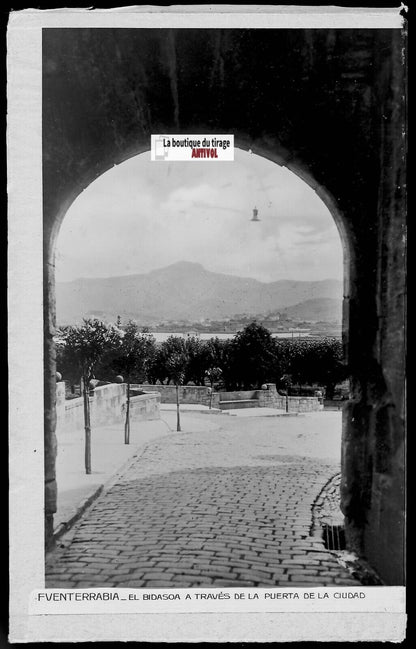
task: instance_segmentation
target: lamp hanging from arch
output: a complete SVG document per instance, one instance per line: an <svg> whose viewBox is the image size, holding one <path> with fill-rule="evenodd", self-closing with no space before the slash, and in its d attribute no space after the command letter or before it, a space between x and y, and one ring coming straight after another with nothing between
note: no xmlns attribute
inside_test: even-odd
<svg viewBox="0 0 416 649"><path fill-rule="evenodd" d="M252 222L258 222L261 220L258 217L258 210L255 206L253 209L253 215L251 219Z"/></svg>

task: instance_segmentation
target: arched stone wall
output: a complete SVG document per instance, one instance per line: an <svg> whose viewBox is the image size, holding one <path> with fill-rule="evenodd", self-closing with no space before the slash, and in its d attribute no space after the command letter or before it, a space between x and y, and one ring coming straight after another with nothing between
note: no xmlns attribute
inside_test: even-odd
<svg viewBox="0 0 416 649"><path fill-rule="evenodd" d="M55 464L55 355L52 337L55 325L54 286L54 246L59 227L70 204L93 180L113 166L149 148L150 133L234 133L237 145L283 164L306 180L327 204L338 225L344 243L346 268L344 294L344 339L352 381L352 399L345 414L342 455L342 499L350 546L368 559L389 585L403 583L404 313L404 176L402 39L399 30L256 30L48 29L43 31L43 141L45 294L45 448L46 540L50 540L56 501Z"/></svg>

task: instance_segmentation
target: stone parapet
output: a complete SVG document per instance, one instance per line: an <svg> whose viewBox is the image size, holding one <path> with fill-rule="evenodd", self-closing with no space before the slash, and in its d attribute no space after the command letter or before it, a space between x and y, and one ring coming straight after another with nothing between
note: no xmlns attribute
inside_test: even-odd
<svg viewBox="0 0 416 649"><path fill-rule="evenodd" d="M196 404L209 405L210 399L210 388L207 386L184 385L179 387L179 397L180 403L187 404ZM176 385L141 384L139 385L135 385L134 388L139 388L144 391L149 392L156 392L160 393L161 399L161 403L176 403ZM214 398L217 393L213 393L213 405L214 403Z"/></svg>
<svg viewBox="0 0 416 649"><path fill-rule="evenodd" d="M147 421L160 419L160 409L161 395L157 392L150 392L142 395L132 396L130 399L130 413L131 421ZM123 417L125 412L126 404L123 404Z"/></svg>
<svg viewBox="0 0 416 649"><path fill-rule="evenodd" d="M275 384L267 383L259 390L243 391L213 392L211 402L212 408L219 408L222 401L227 403L251 400L255 401L255 406L259 407L274 408L282 410L286 410L286 397L278 392ZM207 386L199 386L187 385L179 387L179 399L181 404L193 404L210 406L210 388ZM308 412L323 410L323 405L317 397L288 397L288 412ZM144 391L160 393L160 403L176 403L176 385L157 385L143 384L131 386L134 389L140 389Z"/></svg>
<svg viewBox="0 0 416 649"><path fill-rule="evenodd" d="M110 383L96 388L90 392L89 400L90 404L91 427L102 426L124 422L127 393L127 384L114 384ZM83 396L65 401L65 382L57 382L56 402L57 422L57 434L84 429L84 411ZM160 394L155 393L131 397L131 414L132 420L148 420L160 418Z"/></svg>
<svg viewBox="0 0 416 649"><path fill-rule="evenodd" d="M275 384L269 383L263 386L258 392L259 403L260 407L265 407L286 410L286 402L288 412L310 412L323 410L323 405L318 397L311 397L291 396L287 397L277 391Z"/></svg>

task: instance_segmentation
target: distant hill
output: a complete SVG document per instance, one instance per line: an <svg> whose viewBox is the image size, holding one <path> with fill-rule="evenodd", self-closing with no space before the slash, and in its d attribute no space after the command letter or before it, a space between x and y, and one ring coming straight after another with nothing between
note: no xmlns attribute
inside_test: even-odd
<svg viewBox="0 0 416 649"><path fill-rule="evenodd" d="M56 283L57 321L59 325L79 322L84 317L94 316L109 320L115 320L119 314L123 320L128 318L137 319L144 323L154 323L169 320L186 320L190 322L202 319L222 319L244 313L254 315L293 307L300 308L302 302L325 298L340 302L342 297L342 282L331 279L310 282L286 280L265 283L252 279L211 272L198 263L180 262L145 274L103 278L82 278L69 282Z"/></svg>
<svg viewBox="0 0 416 649"><path fill-rule="evenodd" d="M316 298L306 300L283 310L282 314L293 320L300 320L310 322L333 322L340 323L342 320L342 300L328 297Z"/></svg>

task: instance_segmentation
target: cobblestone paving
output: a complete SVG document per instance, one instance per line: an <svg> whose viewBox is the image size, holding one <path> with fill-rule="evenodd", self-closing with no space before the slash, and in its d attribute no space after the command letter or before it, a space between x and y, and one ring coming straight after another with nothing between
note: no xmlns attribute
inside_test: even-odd
<svg viewBox="0 0 416 649"><path fill-rule="evenodd" d="M360 585L338 562L336 556L325 549L321 538L310 536L313 503L325 484L339 471L339 463L335 459L285 454L278 436L246 424L243 434L234 423L230 429L204 433L176 434L149 444L142 455L134 460L121 479L103 493L72 531L72 540L63 548L58 548L47 560L47 587L61 588L106 587L195 587L278 586L307 587L331 585Z"/></svg>

